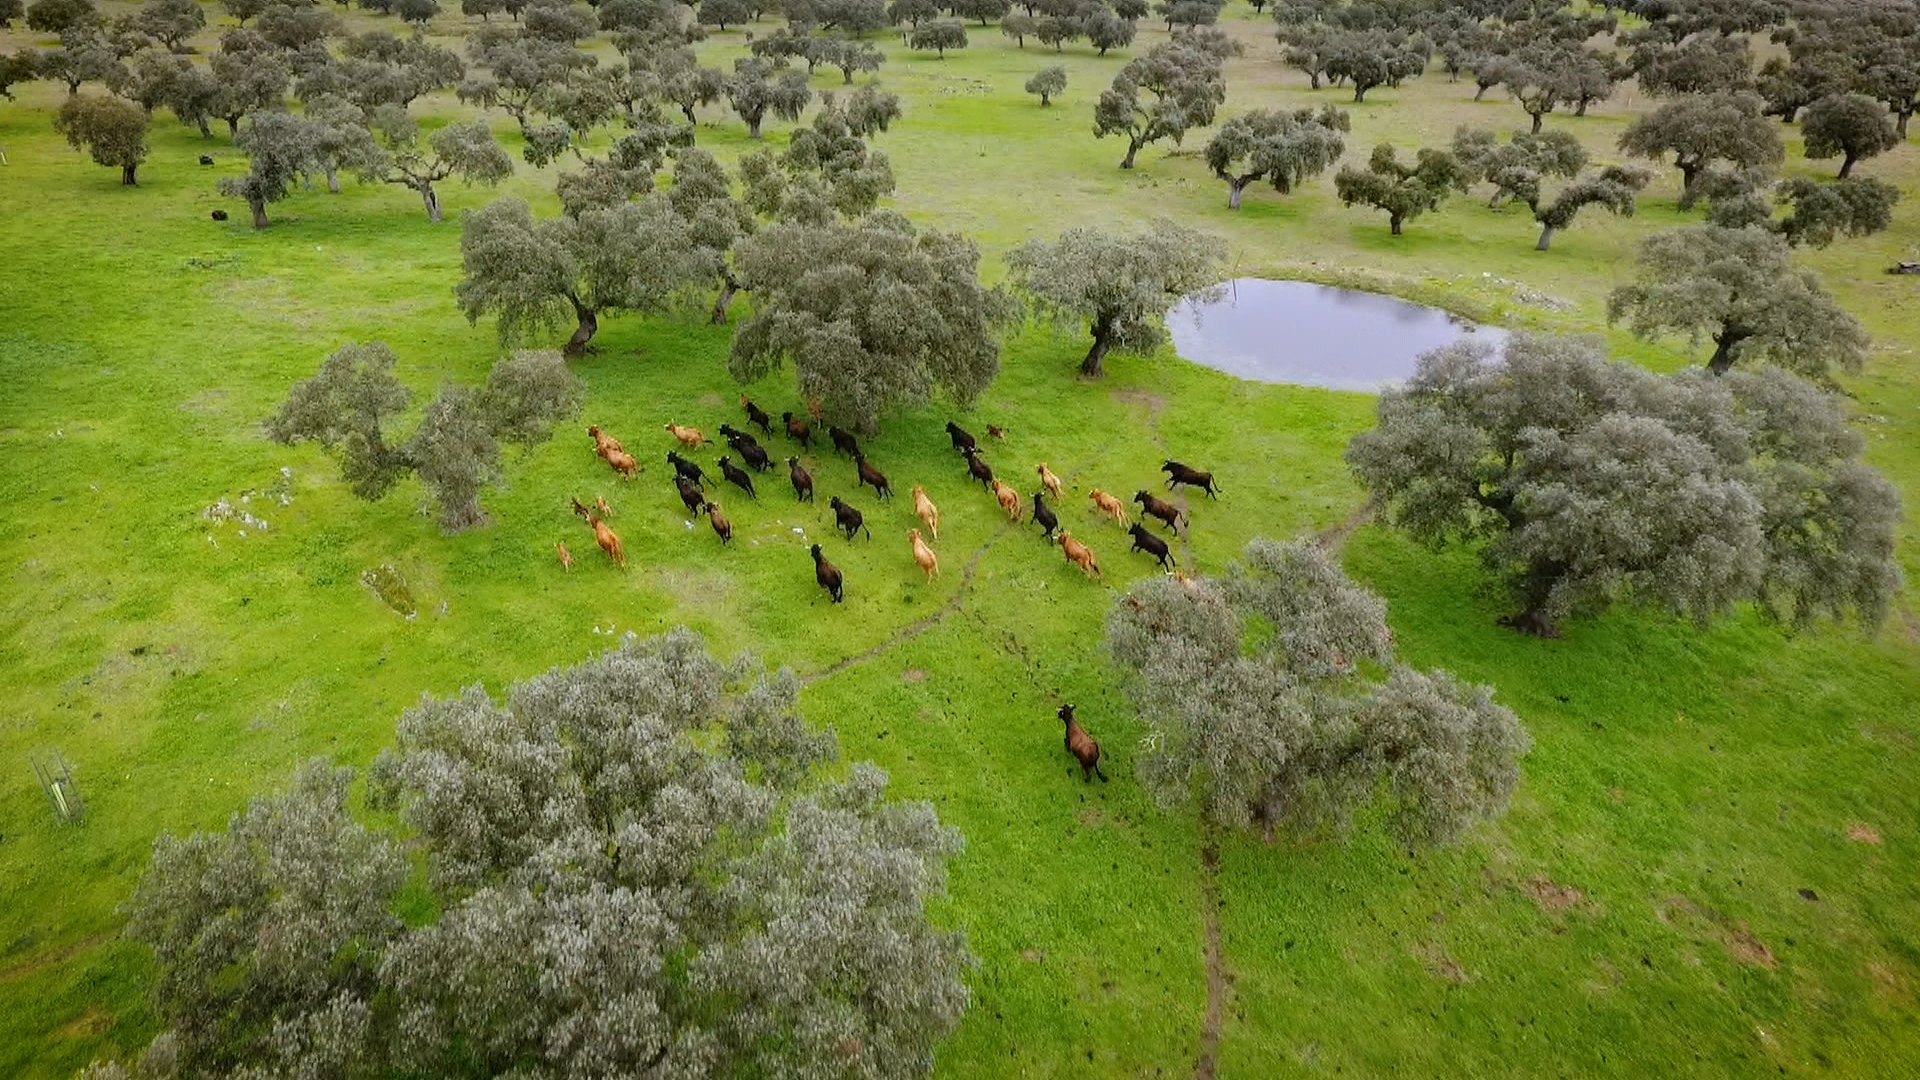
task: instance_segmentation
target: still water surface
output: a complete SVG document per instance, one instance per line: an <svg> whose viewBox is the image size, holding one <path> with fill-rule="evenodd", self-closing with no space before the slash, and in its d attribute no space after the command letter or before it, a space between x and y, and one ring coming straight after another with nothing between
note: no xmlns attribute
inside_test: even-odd
<svg viewBox="0 0 1920 1080"><path fill-rule="evenodd" d="M1498 346L1509 336L1505 330L1477 324L1447 312L1383 295L1304 282L1246 278L1225 282L1213 300L1188 298L1168 313L1167 324L1175 349L1182 358L1246 379L1376 393L1411 376L1421 354L1471 335Z"/></svg>

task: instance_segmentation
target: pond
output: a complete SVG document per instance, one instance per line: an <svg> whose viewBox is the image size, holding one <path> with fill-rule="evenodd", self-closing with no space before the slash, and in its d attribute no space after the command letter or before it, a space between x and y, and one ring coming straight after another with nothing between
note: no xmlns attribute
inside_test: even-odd
<svg viewBox="0 0 1920 1080"><path fill-rule="evenodd" d="M1375 393L1412 375L1421 354L1471 335L1499 346L1508 336L1505 330L1476 324L1452 313L1379 294L1295 281L1242 278L1223 283L1214 299L1189 297L1168 313L1167 324L1176 352L1185 359L1245 379Z"/></svg>

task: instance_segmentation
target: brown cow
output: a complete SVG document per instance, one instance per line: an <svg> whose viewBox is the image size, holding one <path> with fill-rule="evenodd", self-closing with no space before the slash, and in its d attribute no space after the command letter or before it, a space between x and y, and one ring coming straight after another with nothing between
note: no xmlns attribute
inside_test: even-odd
<svg viewBox="0 0 1920 1080"><path fill-rule="evenodd" d="M570 496L571 507L573 512L583 520L590 520L591 516L591 512L588 507L579 501L577 497Z"/></svg>
<svg viewBox="0 0 1920 1080"><path fill-rule="evenodd" d="M997 479L992 482L992 491L1001 508L1007 513L1010 519L1017 521L1022 512L1022 507L1020 497L1015 489Z"/></svg>
<svg viewBox="0 0 1920 1080"><path fill-rule="evenodd" d="M569 550L563 541L556 542L556 551L559 560L565 570L570 571L573 564L573 558Z"/></svg>
<svg viewBox="0 0 1920 1080"><path fill-rule="evenodd" d="M1056 715L1065 722L1065 747L1079 762L1083 770L1083 781L1089 783L1095 774L1104 782L1109 781L1098 765L1101 754L1100 745L1079 726L1074 714L1075 706L1070 703L1062 705Z"/></svg>
<svg viewBox="0 0 1920 1080"><path fill-rule="evenodd" d="M939 510L925 493L923 486L917 485L911 489L914 500L914 513L927 527L933 539L938 540Z"/></svg>
<svg viewBox="0 0 1920 1080"><path fill-rule="evenodd" d="M1063 486L1061 480L1050 469L1047 463L1041 462L1037 467L1037 473L1046 492L1057 499L1061 498L1063 493Z"/></svg>
<svg viewBox="0 0 1920 1080"><path fill-rule="evenodd" d="M613 563L623 568L627 565L624 551L618 536L602 521L598 517L590 519L598 546L605 552Z"/></svg>
<svg viewBox="0 0 1920 1080"><path fill-rule="evenodd" d="M636 474L638 468L637 461L629 454L623 451L610 451L605 457L611 467L623 477L630 478Z"/></svg>
<svg viewBox="0 0 1920 1080"><path fill-rule="evenodd" d="M620 442L596 426L589 426L587 432L594 441L596 446L596 453L604 458L611 452L620 451L624 449Z"/></svg>
<svg viewBox="0 0 1920 1080"><path fill-rule="evenodd" d="M1063 530L1060 534L1060 541L1065 557L1071 562L1080 567L1087 576L1091 577L1101 573L1096 557L1090 548L1071 537L1069 532Z"/></svg>
<svg viewBox="0 0 1920 1080"><path fill-rule="evenodd" d="M690 448L698 448L706 444L708 440L700 429L692 427L684 427L668 421L664 428L679 441Z"/></svg>
<svg viewBox="0 0 1920 1080"><path fill-rule="evenodd" d="M1089 493L1089 497L1099 512L1103 513L1113 519L1120 527L1125 528L1131 523L1124 503L1115 496L1096 488Z"/></svg>
<svg viewBox="0 0 1920 1080"><path fill-rule="evenodd" d="M730 521L723 513L719 503L709 501L706 505L707 515L714 532L722 539L723 543L730 543L732 536L732 530Z"/></svg>
<svg viewBox="0 0 1920 1080"><path fill-rule="evenodd" d="M909 534L914 560L923 571L928 582L939 573L939 569L937 557L930 547L924 542L918 529L910 529Z"/></svg>

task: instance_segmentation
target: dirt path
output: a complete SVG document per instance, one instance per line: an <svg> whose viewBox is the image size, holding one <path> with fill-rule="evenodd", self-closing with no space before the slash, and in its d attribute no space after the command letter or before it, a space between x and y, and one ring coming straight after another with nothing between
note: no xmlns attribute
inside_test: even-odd
<svg viewBox="0 0 1920 1080"><path fill-rule="evenodd" d="M824 668L798 677L802 686L830 677L857 665L873 659L927 632L961 609L971 589L978 566L988 551L998 542L1009 534L1021 529L1031 521L1029 516L1021 521L1007 521L973 551L964 569L960 588L936 610L897 631L868 649L843 658ZM1093 463L1100 461L1113 446L1112 441L1096 450L1090 461L1070 470L1062 480L1070 484Z"/></svg>
<svg viewBox="0 0 1920 1080"><path fill-rule="evenodd" d="M1228 978L1221 945L1217 884L1218 852L1214 842L1208 838L1202 849L1202 883L1205 933L1206 1000L1195 1073L1196 1080L1214 1080L1217 1069L1217 1053L1223 1024Z"/></svg>
<svg viewBox="0 0 1920 1080"><path fill-rule="evenodd" d="M115 931L104 931L32 957L0 972L0 985L37 974L55 965L62 963L80 953L92 950L110 941L115 935Z"/></svg>
<svg viewBox="0 0 1920 1080"><path fill-rule="evenodd" d="M1346 541L1356 529L1367 521L1379 507L1378 497L1370 497L1367 501L1355 509L1342 521L1316 535L1315 540L1317 544L1331 553L1337 554Z"/></svg>

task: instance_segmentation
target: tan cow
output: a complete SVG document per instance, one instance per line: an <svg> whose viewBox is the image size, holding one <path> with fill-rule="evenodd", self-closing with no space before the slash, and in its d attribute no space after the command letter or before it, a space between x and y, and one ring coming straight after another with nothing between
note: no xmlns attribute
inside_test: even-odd
<svg viewBox="0 0 1920 1080"><path fill-rule="evenodd" d="M1125 504L1115 496L1096 488L1088 494L1098 511L1113 519L1120 527L1125 528L1131 523Z"/></svg>
<svg viewBox="0 0 1920 1080"><path fill-rule="evenodd" d="M924 542L918 529L911 529L909 533L913 557L925 575L928 582L939 573L939 569L937 557L930 547Z"/></svg>
<svg viewBox="0 0 1920 1080"><path fill-rule="evenodd" d="M595 518L590 521L593 528L597 544L615 565L623 568L627 565L623 548L617 535L601 519Z"/></svg>
<svg viewBox="0 0 1920 1080"><path fill-rule="evenodd" d="M1060 541L1065 557L1078 566L1090 577L1101 573L1095 556L1090 548L1071 537L1069 533L1063 530L1060 535Z"/></svg>
<svg viewBox="0 0 1920 1080"><path fill-rule="evenodd" d="M1037 466L1037 473L1046 492L1057 500L1062 497L1063 485L1059 477L1052 472L1047 463L1043 462Z"/></svg>
<svg viewBox="0 0 1920 1080"><path fill-rule="evenodd" d="M1013 488L996 478L992 483L991 489L1000 506L1008 515L1011 520L1018 520L1022 512L1020 496Z"/></svg>
<svg viewBox="0 0 1920 1080"><path fill-rule="evenodd" d="M940 514L938 509L926 494L922 486L917 485L912 488L915 514L927 527L932 538L937 540Z"/></svg>
<svg viewBox="0 0 1920 1080"><path fill-rule="evenodd" d="M684 427L668 421L664 428L675 438L684 445L690 448L697 448L706 444L708 440L700 429L693 427Z"/></svg>

